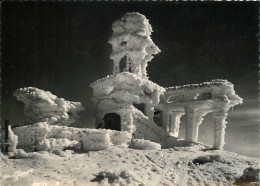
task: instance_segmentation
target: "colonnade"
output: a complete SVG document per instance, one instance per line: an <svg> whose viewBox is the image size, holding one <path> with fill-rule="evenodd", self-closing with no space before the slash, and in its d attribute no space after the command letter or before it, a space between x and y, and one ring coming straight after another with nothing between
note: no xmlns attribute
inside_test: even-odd
<svg viewBox="0 0 260 186"><path fill-rule="evenodd" d="M224 139L226 124L227 112L229 108L228 106L228 102L213 102L212 107L206 108L202 108L198 107L198 105L194 106L193 104L187 104L182 108L178 110L174 109L169 109L162 111L162 120L163 126L162 126L165 130L170 132L172 136L178 137L179 133L180 123L180 119L183 115L185 118L185 125L186 131L185 136L185 140L191 142L198 142L199 127L203 120L203 117L207 115L208 113L213 112L214 132L214 149L223 149L224 143Z"/></svg>

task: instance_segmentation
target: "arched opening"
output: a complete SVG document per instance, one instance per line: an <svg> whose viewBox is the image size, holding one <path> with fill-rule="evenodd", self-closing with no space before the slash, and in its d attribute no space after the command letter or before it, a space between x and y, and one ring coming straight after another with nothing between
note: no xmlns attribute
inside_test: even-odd
<svg viewBox="0 0 260 186"><path fill-rule="evenodd" d="M131 74L132 70L131 65L129 68L129 71Z"/></svg>
<svg viewBox="0 0 260 186"><path fill-rule="evenodd" d="M206 92L208 93L203 93L198 95L195 99L200 100L205 100L213 98L212 97L212 96L211 92Z"/></svg>
<svg viewBox="0 0 260 186"><path fill-rule="evenodd" d="M119 68L120 72L124 72L124 71L126 68L127 57L125 54L125 56L121 58L119 65Z"/></svg>
<svg viewBox="0 0 260 186"><path fill-rule="evenodd" d="M109 113L105 115L103 121L104 119L104 127L105 129L109 129L114 130L121 131L121 120L120 115L119 115L115 113Z"/></svg>
<svg viewBox="0 0 260 186"><path fill-rule="evenodd" d="M214 127L213 116L213 112L209 113L205 116L203 117L204 119L200 125L198 131L198 142L201 142L206 145L213 145L214 143Z"/></svg>
<svg viewBox="0 0 260 186"><path fill-rule="evenodd" d="M185 115L184 115L180 118L179 131L178 138L183 139L185 139L186 132L185 119Z"/></svg>

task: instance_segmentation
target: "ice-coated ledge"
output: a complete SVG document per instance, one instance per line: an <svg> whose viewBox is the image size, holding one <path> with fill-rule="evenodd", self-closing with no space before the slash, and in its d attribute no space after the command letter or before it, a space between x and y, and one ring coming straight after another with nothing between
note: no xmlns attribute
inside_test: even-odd
<svg viewBox="0 0 260 186"><path fill-rule="evenodd" d="M123 72L115 75L108 76L104 78L98 80L90 85L94 90L94 97L97 97L101 95L106 95L113 91L115 88L120 89L125 89L125 90L133 88L134 89L142 89L146 94L150 94L156 91L160 94L162 94L165 90L166 89L162 87L151 81L146 78L139 76L139 75L127 72Z"/></svg>

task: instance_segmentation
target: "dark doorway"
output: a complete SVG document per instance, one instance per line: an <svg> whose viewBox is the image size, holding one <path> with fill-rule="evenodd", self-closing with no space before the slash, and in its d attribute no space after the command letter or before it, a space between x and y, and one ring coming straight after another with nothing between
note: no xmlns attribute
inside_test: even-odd
<svg viewBox="0 0 260 186"><path fill-rule="evenodd" d="M110 114L106 114L104 117L104 121L105 125L104 127L105 129L109 129L114 130L121 131L121 122L120 115L119 115L115 113L108 113Z"/></svg>
<svg viewBox="0 0 260 186"><path fill-rule="evenodd" d="M199 100L204 100L211 99L212 98L212 94L210 93L204 93L200 94L197 98Z"/></svg>
<svg viewBox="0 0 260 186"><path fill-rule="evenodd" d="M121 59L119 65L120 72L124 72L124 71L126 68L127 56L126 55L122 58Z"/></svg>
<svg viewBox="0 0 260 186"><path fill-rule="evenodd" d="M161 114L163 113L159 110L157 109L154 109L154 116L153 118L154 122L158 125L156 126L162 127Z"/></svg>

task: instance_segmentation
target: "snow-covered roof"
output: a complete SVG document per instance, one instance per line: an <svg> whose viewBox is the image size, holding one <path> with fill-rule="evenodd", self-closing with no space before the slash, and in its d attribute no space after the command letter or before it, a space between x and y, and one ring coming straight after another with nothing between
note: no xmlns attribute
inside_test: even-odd
<svg viewBox="0 0 260 186"><path fill-rule="evenodd" d="M197 84L190 84L179 86L170 87L166 87L166 89L167 93L171 93L169 92L174 91L180 89L191 89L198 88L209 87L213 85L217 85L217 86L221 85L228 86L235 86L232 83L226 80L220 79L213 79L215 80L211 80L211 82L204 82Z"/></svg>
<svg viewBox="0 0 260 186"><path fill-rule="evenodd" d="M167 102L180 102L192 100L205 100L217 98L227 99L231 102L232 106L237 104L242 103L243 100L235 93L233 84L226 80L219 79L215 79L210 82L205 82L198 84L187 84L189 85L170 87L166 88L166 90L164 94L166 103Z"/></svg>
<svg viewBox="0 0 260 186"><path fill-rule="evenodd" d="M102 88L112 86L114 87L121 84L126 84L138 86L143 86L148 89L152 90L156 90L155 89L162 93L166 90L162 87L151 81L147 79L132 73L127 72L123 72L115 75L111 75L104 78L100 79L96 81L90 85L91 88L102 87L104 87Z"/></svg>

